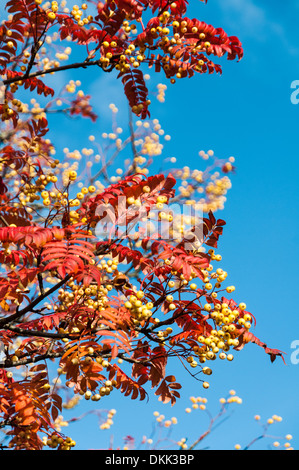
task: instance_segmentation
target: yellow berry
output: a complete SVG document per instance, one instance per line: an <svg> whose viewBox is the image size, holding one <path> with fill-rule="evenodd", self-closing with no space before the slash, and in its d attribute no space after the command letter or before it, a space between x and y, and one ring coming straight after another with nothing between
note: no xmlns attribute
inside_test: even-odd
<svg viewBox="0 0 299 470"><path fill-rule="evenodd" d="M73 170L69 172L69 178L72 180L76 179L77 175L77 172Z"/></svg>
<svg viewBox="0 0 299 470"><path fill-rule="evenodd" d="M135 198L133 197L128 197L127 200L128 205L131 205L135 203Z"/></svg>
<svg viewBox="0 0 299 470"><path fill-rule="evenodd" d="M167 202L167 197L165 196L158 196L157 201L157 203L162 203L162 204Z"/></svg>
<svg viewBox="0 0 299 470"><path fill-rule="evenodd" d="M228 293L232 293L235 289L235 287L233 286L228 286L226 289L226 290Z"/></svg>
<svg viewBox="0 0 299 470"><path fill-rule="evenodd" d="M53 11L49 11L47 14L48 18L52 21L54 21L56 19L56 15Z"/></svg>

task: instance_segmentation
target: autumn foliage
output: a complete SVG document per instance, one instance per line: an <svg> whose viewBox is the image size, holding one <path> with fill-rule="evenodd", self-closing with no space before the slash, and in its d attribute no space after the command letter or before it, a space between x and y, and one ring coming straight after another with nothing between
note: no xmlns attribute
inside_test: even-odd
<svg viewBox="0 0 299 470"><path fill-rule="evenodd" d="M133 161L113 183L107 176L107 164L96 174L82 182L80 191L73 190L78 181L77 171L63 166L49 137L47 113L61 112L70 117L85 117L95 122L97 117L91 106L91 97L81 92L74 98L67 96L74 84L67 86L59 110L57 92L47 85L47 76L65 70L86 69L86 73L111 73L111 79L121 80L132 113L142 120L150 118L149 93L144 76L146 68L150 68L171 82L203 73L221 73L221 68L212 58L242 59L242 45L237 38L199 20L187 18L188 1L182 0L108 0L104 3L89 0L81 6L40 0L10 0L5 3L6 19L0 24L0 71L3 83L3 99L0 103L0 258L1 262L0 285L0 425L9 437L9 448L40 450L45 444L60 449L71 449L73 441L55 429L54 424L62 408L60 388L52 379L56 372L71 391L95 402L116 389L130 399L146 399L150 389L164 402L176 403L181 386L167 362L174 357L208 388L208 382L201 378L212 373L210 365L215 360L233 360L233 354L249 342L258 343L273 360L282 352L269 348L249 331L255 321L245 304L229 298L235 287L224 285L228 273L215 265L222 260L217 251L225 223L214 215L220 204L232 165L228 161L220 167L219 185L208 184L206 173L181 170L150 176L144 169L131 135ZM176 229L179 214L172 210L173 203L192 208L187 231L185 219L180 222L181 231ZM26 91L44 98L45 105L30 109L21 98ZM78 52L78 62L71 62L67 53L54 48L51 34L64 49L71 44ZM198 216L196 198L190 202L190 193L203 188L203 216ZM189 181L189 191L177 189L178 181ZM103 175L104 184L95 184ZM149 221L155 229L148 230Z"/></svg>

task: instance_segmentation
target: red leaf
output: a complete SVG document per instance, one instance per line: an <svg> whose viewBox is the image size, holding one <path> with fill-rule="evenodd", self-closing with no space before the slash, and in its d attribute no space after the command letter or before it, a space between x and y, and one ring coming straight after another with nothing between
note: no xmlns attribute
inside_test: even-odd
<svg viewBox="0 0 299 470"><path fill-rule="evenodd" d="M263 348L268 355L270 355L270 359L272 363L275 361L277 357L281 357L285 364L285 360L283 356L284 352L277 349L273 349L268 347L266 343L263 342L250 332L242 328L240 336L238 337L239 341L239 346L235 347L236 350L241 350L244 346L245 344L250 342L254 343Z"/></svg>

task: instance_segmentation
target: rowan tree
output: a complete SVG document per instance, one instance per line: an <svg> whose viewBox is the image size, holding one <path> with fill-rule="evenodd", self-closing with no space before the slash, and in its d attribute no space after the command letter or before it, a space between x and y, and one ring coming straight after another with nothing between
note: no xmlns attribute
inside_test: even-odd
<svg viewBox="0 0 299 470"><path fill-rule="evenodd" d="M241 60L243 52L239 39L197 19L186 16L188 3L184 0L108 0L104 3L90 0L79 6L70 1L10 0L5 3L5 18L0 25L0 71L2 78L0 145L0 239L1 245L0 310L0 402L1 426L5 431L11 449L41 449L46 443L50 448L71 449L75 442L54 427L54 423L62 409L63 389L55 374L74 395L96 402L116 389L130 399L145 399L152 388L162 402L176 403L181 387L171 369L170 358L174 358L208 389L213 360L233 360L233 353L250 341L262 346L273 362L282 352L268 347L249 331L255 320L244 303L230 298L235 286L226 285L227 272L218 264L221 260L218 245L225 223L213 214L224 205L226 192L230 187L229 173L233 170L233 160L220 161L210 152L200 154L212 164L206 170L174 169L168 173L150 174L154 157L162 153L161 130L158 119L150 119L150 102L146 79L148 68L161 75L173 85L177 79L198 79L202 73L221 73L221 67L211 59ZM78 80L67 82L61 91L46 85L48 76L82 68L84 80L89 81L90 75L109 73L109 79L121 81L131 114L129 121L129 135L124 139L118 126L103 137L108 143L104 150L92 135L90 139L97 153L83 145L82 151L65 149L63 158L59 156L49 125L51 115L97 120L89 95L85 95ZM129 147L132 155L114 175L115 163L124 160L123 151ZM158 86L158 98L162 100L165 85ZM68 128L70 146L72 141L70 120ZM74 49L77 61L69 58Z"/></svg>

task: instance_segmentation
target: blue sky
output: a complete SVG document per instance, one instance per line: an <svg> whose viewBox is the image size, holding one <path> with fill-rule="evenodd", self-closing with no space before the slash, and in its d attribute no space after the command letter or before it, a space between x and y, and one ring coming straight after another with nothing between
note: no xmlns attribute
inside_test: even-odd
<svg viewBox="0 0 299 470"><path fill-rule="evenodd" d="M189 435L190 443L206 429L208 420L202 411L185 414L190 395L207 397L210 411L217 411L219 398L226 395L233 388L243 400L243 405L236 406L231 418L213 432L204 444L213 449L232 449L235 443L245 445L260 432L253 416L258 413L265 420L275 414L282 416L282 423L274 424L269 432L275 436L294 435L293 446L297 449L299 442L298 383L299 365L291 363L292 342L299 339L298 305L297 298L299 252L296 234L299 230L298 215L298 190L299 150L298 146L299 106L291 103L291 83L299 78L299 50L298 29L299 1L237 0L209 0L208 5L192 0L188 15L223 28L230 35L237 35L244 46L244 58L239 63L222 60L223 75L199 76L189 80L178 81L174 86L168 85L165 105L153 100L151 111L153 117L157 117L166 133L173 138L166 144L164 156L176 156L178 164L200 169L199 150L213 149L219 157L235 156L237 169L225 208L221 215L227 222L219 249L223 257L222 265L229 275L230 283L236 285L235 299L244 301L257 320L256 335L270 346L286 352L286 366L279 358L273 365L263 350L252 344L236 355L232 363L214 364L210 390L204 392L200 384L191 379L183 368L176 373L184 385L181 402L173 408L160 403L151 395L149 403L133 401L114 392L105 402L105 407L117 409L114 426L109 431L99 431L96 416L91 416L66 430L78 443L78 448L106 448L113 433L116 445L122 446L122 437L133 434L138 440L144 435L149 436L153 419L152 412L156 410L168 417L177 416L180 428L174 428L175 439ZM93 103L101 116L95 125L80 124L80 135L72 135L72 145L79 141L82 147L89 145L83 141L90 133L99 134L109 127L108 103L113 102L121 109L123 101L121 85L111 81L111 75L96 77L85 71L78 71L78 75L72 73L69 78L82 79L82 88L94 94ZM57 129L57 141L66 146L70 146L68 134ZM153 84L166 81L150 72Z"/></svg>

